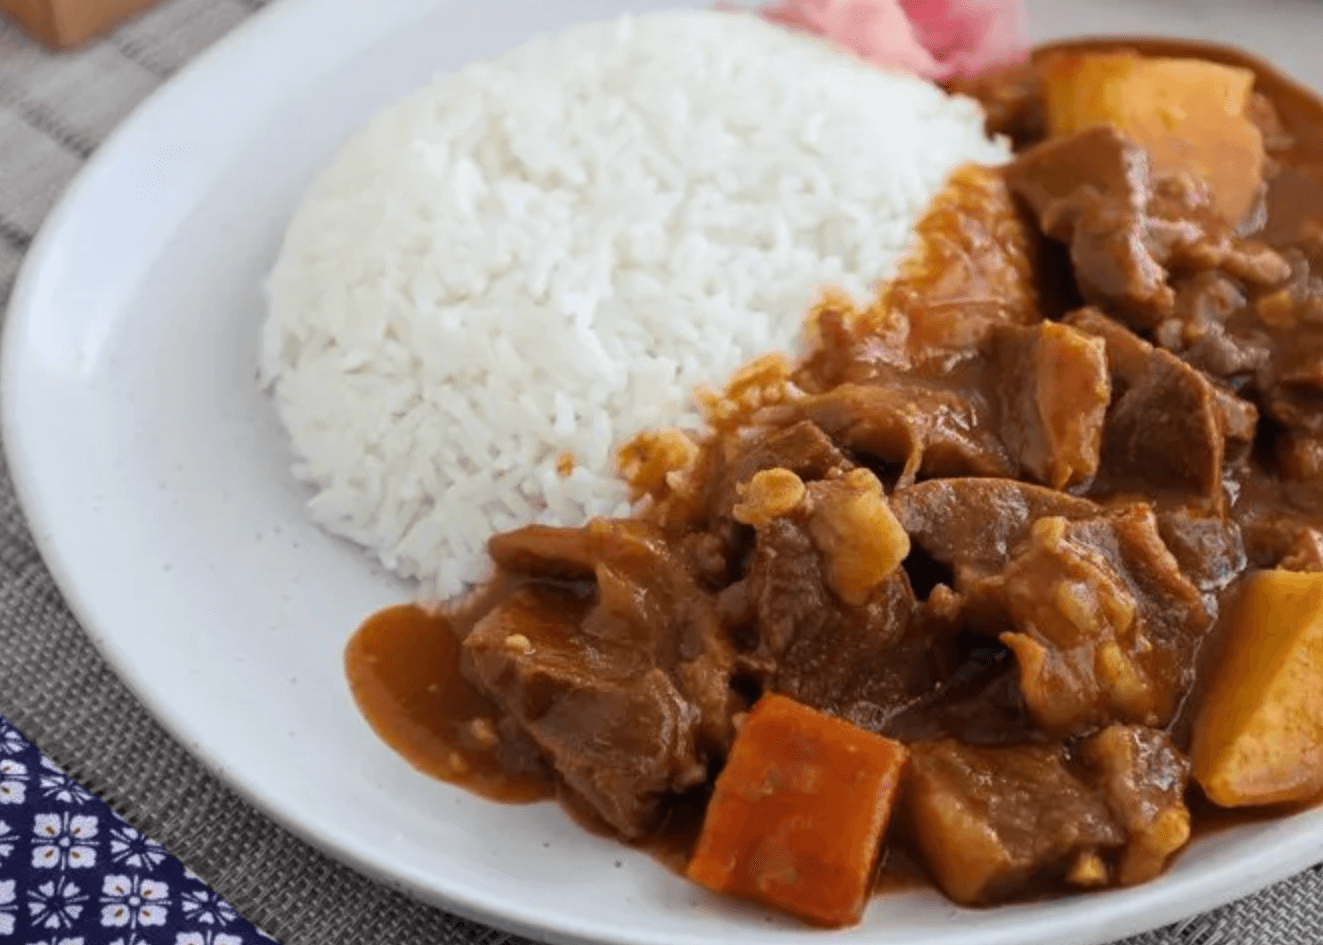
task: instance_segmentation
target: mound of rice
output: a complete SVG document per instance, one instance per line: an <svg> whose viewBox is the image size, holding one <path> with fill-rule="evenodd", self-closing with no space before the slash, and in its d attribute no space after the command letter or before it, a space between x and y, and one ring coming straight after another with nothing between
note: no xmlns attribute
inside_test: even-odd
<svg viewBox="0 0 1323 945"><path fill-rule="evenodd" d="M310 513L327 529L371 548L388 568L423 581L423 593L448 596L486 573L485 542L493 532L529 523L580 524L590 515L627 513L627 494L614 474L614 449L643 427L698 423L689 396L696 385L722 381L740 363L773 349L794 349L804 312L825 285L867 299L906 247L913 224L951 169L966 161L1001 163L1007 151L984 136L979 108L914 78L891 75L814 40L736 12L669 13L586 25L444 77L381 114L342 150L311 188L288 231L271 279L261 364L298 457L293 472L315 490ZM571 475L556 467L567 452L576 460Z"/></svg>

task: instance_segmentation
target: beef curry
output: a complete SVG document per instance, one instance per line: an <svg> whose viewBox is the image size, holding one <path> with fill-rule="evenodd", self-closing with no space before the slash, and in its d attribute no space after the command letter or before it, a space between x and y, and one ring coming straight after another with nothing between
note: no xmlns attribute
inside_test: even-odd
<svg viewBox="0 0 1323 945"><path fill-rule="evenodd" d="M986 105L990 130L1016 143L1010 165L959 169L917 227L915 249L867 310L830 294L808 315L808 355L797 364L773 355L744 367L724 390L700 393L710 430L646 432L621 451L621 471L641 499L635 516L571 529L529 527L494 538L495 583L437 612L397 608L369 621L350 645L347 662L356 697L379 733L426 771L502 801L559 795L583 818L626 841L650 844L698 809L702 831L680 844L687 875L715 889L759 899L825 925L857 921L878 863L907 856L956 902L985 905L1048 893L1142 883L1160 873L1210 807L1251 808L1311 801L1323 784L1323 280L1323 103L1267 66L1228 49L1143 40L1106 40L1045 46L1027 65L958 87Z"/></svg>

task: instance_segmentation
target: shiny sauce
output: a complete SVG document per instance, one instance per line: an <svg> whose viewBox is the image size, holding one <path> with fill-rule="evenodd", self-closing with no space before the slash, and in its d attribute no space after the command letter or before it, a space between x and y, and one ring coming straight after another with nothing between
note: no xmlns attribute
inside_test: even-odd
<svg viewBox="0 0 1323 945"><path fill-rule="evenodd" d="M345 669L355 701L377 735L419 771L497 802L526 803L559 797L569 815L596 834L610 832L573 798L559 795L555 777L520 733L501 729L501 712L463 673L461 642L472 624L471 619L408 605L389 608L369 618L356 632L345 650ZM1055 51L1130 49L1145 55L1196 57L1252 69L1257 75L1256 90L1270 101L1280 121L1279 133L1265 136L1270 163L1263 209L1256 228L1258 236L1273 245L1297 245L1317 236L1323 261L1323 102L1313 93L1259 59L1225 47L1189 42L1139 38L1108 38L1055 43L1039 48L1036 57ZM706 795L677 799L668 822L638 846L675 871L682 873L702 824ZM902 836L882 852L875 889L879 892L907 889L929 883ZM1247 488L1240 501L1269 509L1298 506L1323 509L1321 488L1277 484ZM1195 836L1283 815L1281 809L1240 812L1219 810L1190 790ZM991 673L986 691L958 706L960 712L986 718L993 729L1005 712L1004 677ZM1180 743L1188 742L1188 710L1174 726ZM923 727L933 721L917 719L914 737L935 737ZM488 593L510 593L507 587Z"/></svg>
<svg viewBox="0 0 1323 945"><path fill-rule="evenodd" d="M419 771L501 803L530 803L555 796L554 780L523 742L509 743L509 733L501 732L497 707L465 678L461 668L460 639L453 619L412 604L385 609L369 618L354 635L345 651L346 674L358 707L378 736Z"/></svg>

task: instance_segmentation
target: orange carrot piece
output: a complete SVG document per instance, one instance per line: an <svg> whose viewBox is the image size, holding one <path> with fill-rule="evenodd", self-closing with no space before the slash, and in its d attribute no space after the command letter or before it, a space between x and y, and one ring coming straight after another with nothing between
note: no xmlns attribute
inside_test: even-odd
<svg viewBox="0 0 1323 945"><path fill-rule="evenodd" d="M712 890L757 900L823 926L837 927L858 923L869 893L878 847L890 816L908 749L903 746L774 694L760 699L743 724L710 801L696 851L688 867L688 877Z"/></svg>

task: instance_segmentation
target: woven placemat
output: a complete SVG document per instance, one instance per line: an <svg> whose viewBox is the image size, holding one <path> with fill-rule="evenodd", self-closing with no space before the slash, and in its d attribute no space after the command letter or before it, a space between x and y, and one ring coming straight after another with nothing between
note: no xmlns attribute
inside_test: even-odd
<svg viewBox="0 0 1323 945"><path fill-rule="evenodd" d="M141 707L100 658L65 605L26 528L6 470L0 464L0 713L12 719L42 750L106 800L141 831L160 841L253 921L288 945L495 945L524 941L421 906L327 859L244 803L197 764ZM14 27L0 20L0 312L5 308L20 261L40 223L72 176L109 132L139 101L210 44L271 0L172 0L90 47L65 56L45 52ZM1255 896L1177 926L1130 940L1127 945L1316 945L1323 943L1323 872L1316 868Z"/></svg>

